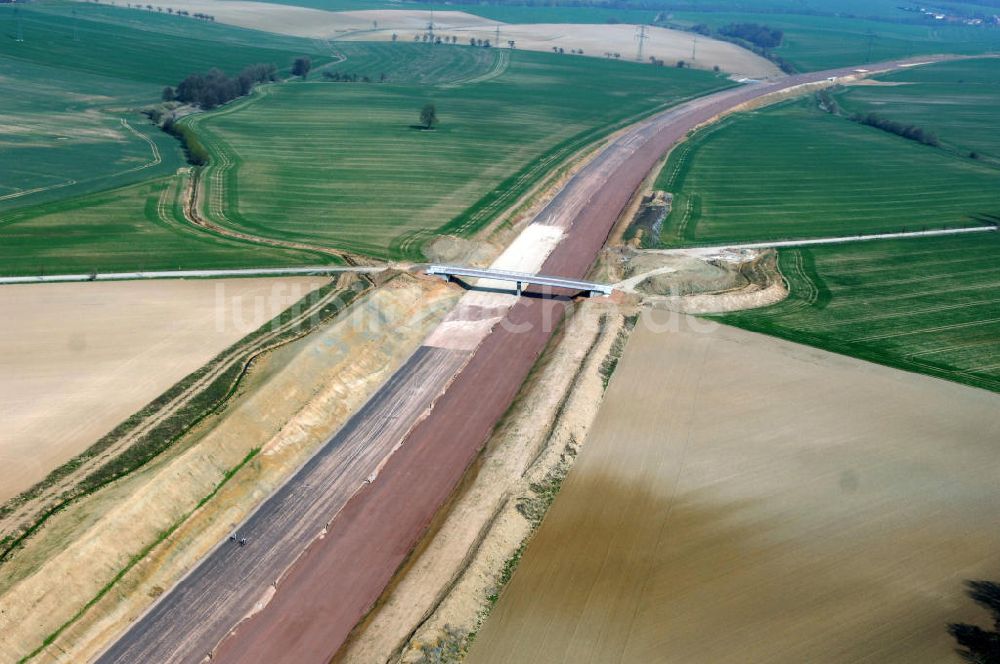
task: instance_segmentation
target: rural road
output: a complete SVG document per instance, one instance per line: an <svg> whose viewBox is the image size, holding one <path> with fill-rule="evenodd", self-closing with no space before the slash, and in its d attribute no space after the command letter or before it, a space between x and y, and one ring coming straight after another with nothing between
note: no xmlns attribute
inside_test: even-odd
<svg viewBox="0 0 1000 664"><path fill-rule="evenodd" d="M211 651L215 662L294 662L298 664L327 663L382 592L481 449L493 427L510 404L565 311L567 298L516 298L472 352L423 346L299 472L267 499L238 530L251 541L244 549L225 541L159 600L98 658L97 662L198 662ZM852 68L793 76L775 82L725 90L664 111L626 130L573 177L531 223L565 228L565 235L544 261L539 273L583 279L635 190L666 151L695 127L752 99L799 85L853 72ZM890 70L907 63L903 61L865 66L869 72Z"/></svg>
<svg viewBox="0 0 1000 664"><path fill-rule="evenodd" d="M139 280L154 279L212 278L331 274L348 272L355 273L375 273L387 270L388 266L316 266L309 267L185 270L129 272L114 273L76 274L0 277L0 285L44 283Z"/></svg>
<svg viewBox="0 0 1000 664"><path fill-rule="evenodd" d="M855 235L807 239L721 245L711 246L696 246L673 249L653 249L643 250L643 253L652 253L666 255L700 253L712 253L727 250L798 247L804 246L824 245L877 240L943 236L971 233L1000 231L1000 226L992 225L947 229Z"/></svg>

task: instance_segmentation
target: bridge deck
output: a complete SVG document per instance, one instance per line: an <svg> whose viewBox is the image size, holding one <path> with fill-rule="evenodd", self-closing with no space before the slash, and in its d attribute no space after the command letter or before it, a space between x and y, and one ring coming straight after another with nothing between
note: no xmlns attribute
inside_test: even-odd
<svg viewBox="0 0 1000 664"><path fill-rule="evenodd" d="M454 276L509 281L517 283L519 292L522 284L529 284L583 291L608 295L612 293L613 287L607 284L529 273L501 270L473 268L457 266L431 265L426 270L427 274L448 277Z"/></svg>

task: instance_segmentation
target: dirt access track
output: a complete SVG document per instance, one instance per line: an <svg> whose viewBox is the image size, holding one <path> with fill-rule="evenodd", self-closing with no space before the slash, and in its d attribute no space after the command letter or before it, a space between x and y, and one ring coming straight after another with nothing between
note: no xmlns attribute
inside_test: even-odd
<svg viewBox="0 0 1000 664"><path fill-rule="evenodd" d="M253 549L234 557L221 546L137 621L98 661L103 662L191 661L213 651L213 662L328 662L360 619L371 608L478 453L498 419L505 412L565 310L566 298L542 297L531 291L508 307L474 351L450 350L442 355L459 365L439 396L406 427L387 410L393 401L378 393L369 404L385 404L379 409L363 409L360 418L388 418L406 433L346 504L320 500L328 492L309 492L309 481L340 479L314 476L312 462L267 500L256 513L266 515L283 504L281 540L300 537L303 529L317 533L303 554L258 565ZM538 268L539 272L583 279L634 191L661 157L690 130L753 99L791 87L853 72L845 68L724 91L669 109L625 131L573 177L531 223L565 229L564 236ZM367 440L350 440L359 422L350 423L318 452L319 456L347 453ZM395 393L428 395L409 363L385 387ZM223 613L207 623L195 608L201 597L216 597ZM227 595L242 585L253 586L257 593L239 593L240 601L226 602ZM873 72L890 70L905 63L897 62L865 67ZM263 548L282 546L282 542L262 538L256 544ZM227 558L229 565L216 565L216 556ZM265 523L269 538L277 531ZM184 635L181 642L164 635ZM457 353L469 353L458 363Z"/></svg>

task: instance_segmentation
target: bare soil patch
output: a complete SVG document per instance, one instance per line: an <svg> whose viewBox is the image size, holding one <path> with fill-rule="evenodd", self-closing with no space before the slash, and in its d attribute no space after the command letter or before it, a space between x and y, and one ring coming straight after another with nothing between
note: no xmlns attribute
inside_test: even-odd
<svg viewBox="0 0 1000 664"><path fill-rule="evenodd" d="M531 512L523 506L539 499L531 484L541 482L558 467L561 474L569 468L595 414L603 394L601 367L623 323L618 311L606 301L589 300L578 305L558 343L542 359L450 504L444 507L437 522L387 590L377 608L368 616L335 660L338 664L386 661L416 662L444 642L463 643L477 626L496 589L502 566L533 530L533 521L524 515Z"/></svg>
<svg viewBox="0 0 1000 664"><path fill-rule="evenodd" d="M510 585L473 645L468 662L804 662L959 662L945 628L947 621L977 621L977 610L964 598L963 579L1000 576L1000 533L993 526L1000 504L996 442L1000 433L1000 395L888 368L687 317L652 318L649 311L633 333L586 444L543 525L530 544Z"/></svg>
<svg viewBox="0 0 1000 664"><path fill-rule="evenodd" d="M610 250L608 264L616 269L616 276L623 277L615 286L622 291L641 295L645 302L683 313L718 313L760 307L778 302L788 296L787 288L777 268L775 251L771 250L702 250L696 249L674 252L634 251L627 249Z"/></svg>
<svg viewBox="0 0 1000 664"><path fill-rule="evenodd" d="M53 517L5 566L0 592L0 660L16 660L36 647L97 593L135 554L204 498L227 472L256 447L262 451L233 477L216 497L196 512L124 577L40 656L84 662L95 655L159 596L229 534L230 530L307 458L401 364L455 300L455 294L442 283L405 277L394 279L306 337L282 347L255 362L238 396L219 414L204 421L155 462Z"/></svg>
<svg viewBox="0 0 1000 664"><path fill-rule="evenodd" d="M0 397L5 405L4 427L0 431L0 503L44 478L48 472L79 453L170 386L328 280L319 276L272 279L178 280L20 285L0 287L0 306L6 322L0 330Z"/></svg>

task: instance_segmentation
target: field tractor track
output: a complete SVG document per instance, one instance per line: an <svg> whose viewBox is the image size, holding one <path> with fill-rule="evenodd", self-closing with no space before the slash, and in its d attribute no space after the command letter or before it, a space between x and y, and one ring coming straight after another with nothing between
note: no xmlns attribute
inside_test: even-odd
<svg viewBox="0 0 1000 664"><path fill-rule="evenodd" d="M373 264L370 258L329 247L305 242L278 239L237 230L227 214L226 183L230 172L236 164L236 160L223 143L202 129L199 136L212 154L212 162L206 166L193 168L189 179L182 208L184 220L192 225L216 234L247 242L281 248L307 251L336 258L353 267ZM260 100L270 94L271 87L266 85L259 87L254 95L243 101L212 114L212 118L230 114ZM193 130L200 129L201 120L207 116L199 116L191 119L190 125ZM201 214L202 208L212 220ZM206 187L201 182L201 177L206 178Z"/></svg>
<svg viewBox="0 0 1000 664"><path fill-rule="evenodd" d="M487 72L474 76L462 79L458 79L450 82L438 85L438 88L445 89L459 87L466 85L476 84L488 81L497 78L505 73L509 67L510 63L510 51L505 49L496 49L494 61L491 67Z"/></svg>

